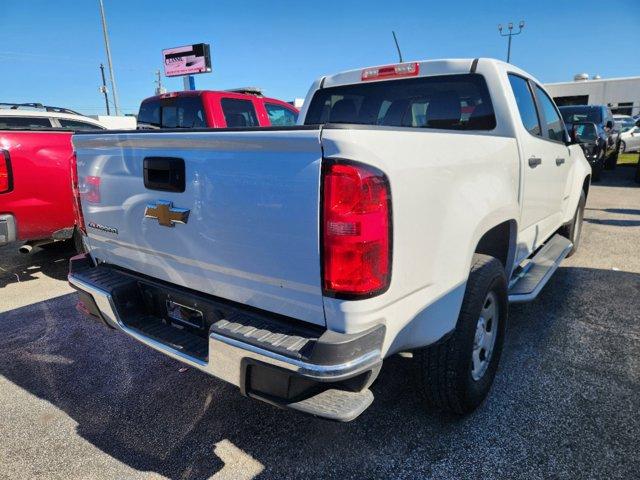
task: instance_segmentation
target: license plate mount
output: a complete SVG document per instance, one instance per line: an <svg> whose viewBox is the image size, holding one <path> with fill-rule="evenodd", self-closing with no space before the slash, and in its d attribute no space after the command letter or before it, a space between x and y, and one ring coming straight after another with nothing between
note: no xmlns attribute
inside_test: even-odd
<svg viewBox="0 0 640 480"><path fill-rule="evenodd" d="M185 325L200 329L204 329L204 313L196 308L179 303L169 299L166 299L166 309L169 319L176 322L180 325Z"/></svg>

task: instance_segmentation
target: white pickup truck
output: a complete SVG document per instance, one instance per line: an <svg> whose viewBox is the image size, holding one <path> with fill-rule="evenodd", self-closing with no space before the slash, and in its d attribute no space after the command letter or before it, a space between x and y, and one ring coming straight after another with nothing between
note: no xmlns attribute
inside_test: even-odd
<svg viewBox="0 0 640 480"><path fill-rule="evenodd" d="M418 386L427 406L462 413L473 411L486 396L494 379L504 340L509 303L533 300L562 260L577 249L591 170L578 144L571 144L558 110L539 82L524 71L495 59L435 60L367 68L319 78L310 89L297 127L83 133L73 136L77 167L74 182L79 225L84 229L87 254L71 259L69 281L80 293L79 308L157 350L238 387L244 395L327 419L350 421L363 412L374 400L370 388L385 358L400 352L412 352Z"/></svg>

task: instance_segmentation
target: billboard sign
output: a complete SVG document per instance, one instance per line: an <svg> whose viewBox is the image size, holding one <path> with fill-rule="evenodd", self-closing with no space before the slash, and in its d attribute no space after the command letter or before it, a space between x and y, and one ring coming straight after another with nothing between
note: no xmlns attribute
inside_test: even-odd
<svg viewBox="0 0 640 480"><path fill-rule="evenodd" d="M191 45L162 50L164 65L164 72L167 77L181 76L211 72L210 46L204 43Z"/></svg>

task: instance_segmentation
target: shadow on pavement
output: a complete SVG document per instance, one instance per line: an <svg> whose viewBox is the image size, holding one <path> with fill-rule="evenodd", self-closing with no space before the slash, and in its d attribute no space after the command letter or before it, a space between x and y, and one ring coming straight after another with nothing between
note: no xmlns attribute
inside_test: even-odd
<svg viewBox="0 0 640 480"><path fill-rule="evenodd" d="M7 245L0 248L0 289L12 283L33 281L37 279L36 274L41 273L56 280L65 280L68 272L68 259L75 254L75 249L65 241L49 245L44 248L36 247L30 254L22 254L18 252L19 244L17 243Z"/></svg>
<svg viewBox="0 0 640 480"><path fill-rule="evenodd" d="M0 314L0 374L21 388L56 406L77 422L77 434L107 454L139 471L153 472L172 478L207 478L226 467L218 446L229 443L258 462L260 478L329 477L339 478L420 477L570 477L576 472L595 477L614 472L632 477L640 467L635 447L640 434L639 408L640 334L636 316L640 308L640 274L570 267L560 269L535 303L513 306L501 367L488 401L473 415L463 418L424 412L411 387L411 359L394 357L386 361L380 377L373 388L376 399L371 408L351 424L328 423L241 397L236 389L195 370L180 371L181 365L102 325L80 316L75 310L75 293Z"/></svg>
<svg viewBox="0 0 640 480"><path fill-rule="evenodd" d="M620 165L614 171L606 170L603 172L600 180L596 182L592 182L592 186L605 187L639 187L636 178L636 168L630 168Z"/></svg>

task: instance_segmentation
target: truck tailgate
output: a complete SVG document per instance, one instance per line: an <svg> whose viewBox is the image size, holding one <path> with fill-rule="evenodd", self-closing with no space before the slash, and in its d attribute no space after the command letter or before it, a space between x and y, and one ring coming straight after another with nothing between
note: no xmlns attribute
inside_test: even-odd
<svg viewBox="0 0 640 480"><path fill-rule="evenodd" d="M319 248L319 193L321 162L320 129L296 127L280 130L82 134L73 137L82 194L82 207L92 255L102 261L202 292L269 311L295 317L315 324L324 325ZM181 158L184 162L184 192L164 191L162 185L152 185L153 173L145 185L144 170L145 158ZM164 160L153 160L147 166L162 165ZM181 165L179 160L173 164L177 172ZM173 222L168 218L183 220L187 223Z"/></svg>

